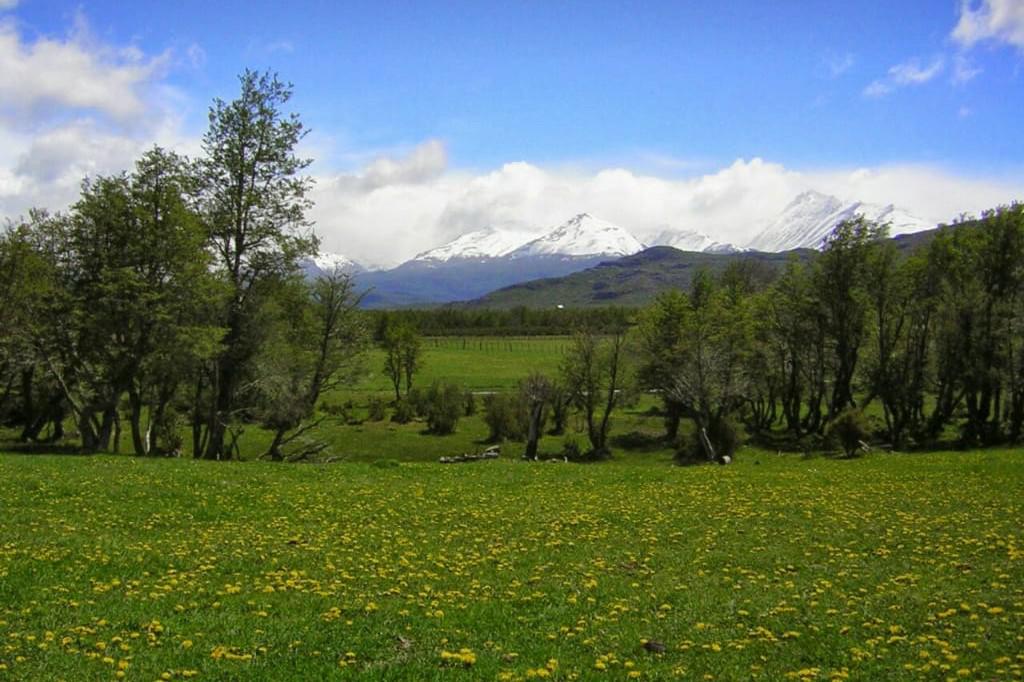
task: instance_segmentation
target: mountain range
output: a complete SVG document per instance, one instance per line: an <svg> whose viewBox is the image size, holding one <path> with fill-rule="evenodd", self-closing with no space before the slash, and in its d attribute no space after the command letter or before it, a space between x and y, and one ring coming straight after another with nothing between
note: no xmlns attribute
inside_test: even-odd
<svg viewBox="0 0 1024 682"><path fill-rule="evenodd" d="M664 230L644 244L628 230L584 212L541 234L491 227L467 233L388 270L370 270L339 254L323 253L301 265L306 275L312 277L336 267L354 274L358 287L367 292L362 303L367 307L388 307L436 304L477 299L493 291L532 280L561 277L643 252L649 246L666 246L678 251L720 255L751 251L780 253L798 249L819 249L825 236L840 222L860 214L869 219L891 223L890 234L909 234L934 226L893 205L878 205L857 201L845 201L813 190L801 193L747 243L737 247L692 229Z"/></svg>
<svg viewBox="0 0 1024 682"><path fill-rule="evenodd" d="M844 202L835 197L814 191L806 191L799 195L746 246L750 250L776 252L797 248L820 248L824 239L836 225L857 215L862 215L869 220L890 224L890 234L894 236L921 231L936 226L893 205L880 205L854 201Z"/></svg>

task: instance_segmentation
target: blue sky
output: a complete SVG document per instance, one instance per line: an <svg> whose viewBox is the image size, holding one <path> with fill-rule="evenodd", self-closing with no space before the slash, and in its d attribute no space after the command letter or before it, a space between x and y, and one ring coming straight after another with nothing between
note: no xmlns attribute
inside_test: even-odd
<svg viewBox="0 0 1024 682"><path fill-rule="evenodd" d="M238 72L246 67L273 69L295 84L294 106L314 132L307 143L334 201L352 187L351 179L385 167L440 192L464 192L520 161L545 175L548 184L625 168L634 180L688 181L719 176L740 161L740 175L758 158L770 169L810 177L908 168L963 183L963 210L977 210L1021 185L1024 144L1019 115L1024 108L1024 0L884 2L359 2L82 2L76 3L0 0L0 24L25 62L41 42L95 58L95 80L105 83L104 67L123 85L110 96L139 101L121 112L108 103L36 92L25 107L0 107L8 137L25 146L21 154L0 160L16 171L33 165L28 152L71 122L119 139L162 141L193 152L212 96L232 97ZM452 220L451 193L410 211L410 220L440 239L472 225L474 211ZM947 218L952 205L928 205L920 191L894 187L891 199L937 220ZM694 222L694 215L666 206L664 223ZM73 168L106 171L109 160L77 160ZM539 221L547 205L523 209ZM0 95L20 92L16 84L0 84ZM355 228L325 224L331 235ZM362 196L362 221L374 218ZM8 178L8 213L16 204ZM41 68L61 71L56 58ZM74 55L68 57L68 76L76 69ZM482 222L506 219L484 214Z"/></svg>

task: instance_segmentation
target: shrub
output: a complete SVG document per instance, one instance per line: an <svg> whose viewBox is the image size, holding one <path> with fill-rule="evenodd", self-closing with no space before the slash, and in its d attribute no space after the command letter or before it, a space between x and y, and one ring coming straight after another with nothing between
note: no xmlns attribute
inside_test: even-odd
<svg viewBox="0 0 1024 682"><path fill-rule="evenodd" d="M342 404L331 402L326 402L322 404L321 408L325 414L338 419L344 422L349 422L351 419L352 404L350 400Z"/></svg>
<svg viewBox="0 0 1024 682"><path fill-rule="evenodd" d="M582 449L579 438L573 434L569 434L563 439L562 450L562 455L569 460L578 460L582 459Z"/></svg>
<svg viewBox="0 0 1024 682"><path fill-rule="evenodd" d="M372 422L378 422L384 420L386 413L386 404L384 399L377 396L370 396L368 403L368 420Z"/></svg>
<svg viewBox="0 0 1024 682"><path fill-rule="evenodd" d="M550 431L551 435L561 435L565 430L566 424L568 420L571 406L570 403L570 396L568 391L561 383L553 383L549 399L551 409L552 427Z"/></svg>
<svg viewBox="0 0 1024 682"><path fill-rule="evenodd" d="M467 417L475 415L477 411L477 404L475 396L473 392L468 389L465 393L464 413Z"/></svg>
<svg viewBox="0 0 1024 682"><path fill-rule="evenodd" d="M409 401L404 399L399 401L395 404L394 411L391 420L396 423L403 424L411 422L415 417L415 411Z"/></svg>
<svg viewBox="0 0 1024 682"><path fill-rule="evenodd" d="M716 457L720 460L726 456L733 458L743 439L742 432L729 416L711 421L706 430L707 436L714 450ZM684 462L706 461L708 457L702 438L701 429L697 427L690 436L681 445L676 454L677 461Z"/></svg>
<svg viewBox="0 0 1024 682"><path fill-rule="evenodd" d="M428 393L417 387L410 390L406 396L406 400L416 417L421 418L426 418L428 411Z"/></svg>
<svg viewBox="0 0 1024 682"><path fill-rule="evenodd" d="M465 409L465 393L461 387L451 383L436 380L425 394L424 403L425 418L430 432L441 435L449 434L455 431L458 421Z"/></svg>
<svg viewBox="0 0 1024 682"><path fill-rule="evenodd" d="M493 394L485 397L484 404L484 420L490 429L489 440L495 442L506 440L520 441L524 439L528 426L528 410L517 394Z"/></svg>
<svg viewBox="0 0 1024 682"><path fill-rule="evenodd" d="M833 419L826 427L826 435L830 441L839 445L847 457L852 457L856 455L862 446L870 437L870 430L866 419L861 411L855 408L847 408Z"/></svg>

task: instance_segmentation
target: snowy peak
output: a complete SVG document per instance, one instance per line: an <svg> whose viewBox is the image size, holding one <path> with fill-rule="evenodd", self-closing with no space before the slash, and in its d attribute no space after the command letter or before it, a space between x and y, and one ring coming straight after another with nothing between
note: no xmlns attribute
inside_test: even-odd
<svg viewBox="0 0 1024 682"><path fill-rule="evenodd" d="M312 258L313 263L322 270L328 271L336 269L350 270L359 268L358 264L349 258L341 254L329 252L320 252L318 255Z"/></svg>
<svg viewBox="0 0 1024 682"><path fill-rule="evenodd" d="M416 261L445 262L460 259L471 259L478 260L501 257L507 255L533 238L536 233L532 233L492 228L487 228L465 234L446 244L419 254L412 260Z"/></svg>
<svg viewBox="0 0 1024 682"><path fill-rule="evenodd" d="M811 190L801 193L747 245L749 249L766 252L776 252L799 248L820 248L825 237L841 222L862 214L868 220L890 224L891 236L915 232L930 228L934 225L893 205L880 205L854 201L844 202L836 197Z"/></svg>
<svg viewBox="0 0 1024 682"><path fill-rule="evenodd" d="M670 246L683 251L696 252L702 251L714 242L709 236L694 230L678 230L666 229L659 233L654 239L650 240L652 245L663 246Z"/></svg>
<svg viewBox="0 0 1024 682"><path fill-rule="evenodd" d="M590 256L622 256L631 255L645 249L644 245L625 229L582 212L539 238L529 242L510 253L510 257L517 258L540 256L585 257Z"/></svg>
<svg viewBox="0 0 1024 682"><path fill-rule="evenodd" d="M314 279L338 271L348 273L354 273L364 271L364 267L344 255L330 252L319 252L316 256L300 261L299 267L307 277Z"/></svg>
<svg viewBox="0 0 1024 682"><path fill-rule="evenodd" d="M678 230L665 229L651 241L651 245L668 246L684 251L691 252L724 253L731 253L739 251L733 244L716 241L707 235L693 230Z"/></svg>

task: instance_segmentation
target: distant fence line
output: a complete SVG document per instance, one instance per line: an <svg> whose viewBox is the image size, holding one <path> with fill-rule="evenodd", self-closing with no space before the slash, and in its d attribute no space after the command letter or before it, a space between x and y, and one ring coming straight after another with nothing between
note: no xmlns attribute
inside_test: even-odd
<svg viewBox="0 0 1024 682"><path fill-rule="evenodd" d="M564 354L570 345L570 336L553 336L537 337L533 336L488 338L475 336L454 337L450 336L425 337L424 342L425 347L435 349L522 352L541 354Z"/></svg>

